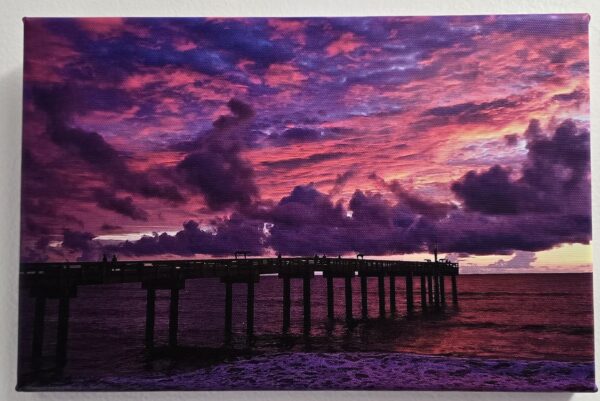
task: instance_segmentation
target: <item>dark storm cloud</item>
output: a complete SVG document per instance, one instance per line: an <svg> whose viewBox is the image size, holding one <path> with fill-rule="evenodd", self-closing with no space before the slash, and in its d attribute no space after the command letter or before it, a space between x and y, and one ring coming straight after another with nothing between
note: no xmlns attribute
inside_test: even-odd
<svg viewBox="0 0 600 401"><path fill-rule="evenodd" d="M440 218L446 216L450 210L457 208L454 205L445 203L434 202L424 199L417 195L410 192L403 188L401 184L396 179L389 182L385 181L375 173L371 173L368 178L375 180L379 185L393 193L398 199L400 204L404 205L414 213L434 218Z"/></svg>
<svg viewBox="0 0 600 401"><path fill-rule="evenodd" d="M105 223L100 227L100 230L105 231L110 231L117 230L122 228L121 226Z"/></svg>
<svg viewBox="0 0 600 401"><path fill-rule="evenodd" d="M242 157L241 153L244 144L237 133L247 129L246 123L251 119L254 113L251 107L240 100L232 99L227 104L233 115L219 117L214 124L214 128L192 143L196 149L177 164L176 170L191 189L202 194L208 206L214 210L221 210L234 206L248 206L260 195L254 179L254 171L252 165Z"/></svg>
<svg viewBox="0 0 600 401"><path fill-rule="evenodd" d="M89 232L74 231L66 228L63 232L63 236L62 247L70 250L77 251L88 251L91 247L91 242L95 237L95 235Z"/></svg>
<svg viewBox="0 0 600 401"><path fill-rule="evenodd" d="M509 146L515 146L518 142L519 137L518 134L508 134L503 136L506 144Z"/></svg>
<svg viewBox="0 0 600 401"><path fill-rule="evenodd" d="M560 125L551 137L542 134L538 123L532 122L525 135L528 140L529 155L521 170L521 178L514 179L504 167L495 166L482 173L469 172L451 188L465 201L465 210L450 204L431 202L405 190L395 181L388 183L373 175L386 189L396 195L396 202L392 203L378 193L367 193L357 190L346 208L311 186L296 187L289 196L283 198L265 217L273 226L267 243L276 251L291 255L331 254L357 252L372 254L410 253L427 251L435 242L442 252L466 252L472 254L507 254L515 250L528 251L546 250L562 243L588 243L591 237L591 222L589 168L589 132L578 128L568 119Z"/></svg>
<svg viewBox="0 0 600 401"><path fill-rule="evenodd" d="M93 192L94 199L99 207L116 212L117 213L135 220L148 221L148 213L142 209L134 205L132 196L128 196L121 198L117 197L115 193L101 189L95 189Z"/></svg>
<svg viewBox="0 0 600 401"><path fill-rule="evenodd" d="M72 184L69 180L59 177L59 173L52 168L46 165L43 160L34 155L31 150L24 146L22 154L22 192L23 196L22 205L27 215L36 214L54 216L56 212L53 200L73 191Z"/></svg>
<svg viewBox="0 0 600 401"><path fill-rule="evenodd" d="M334 185L331 190L329 194L330 196L338 194L343 189L347 182L355 176L357 172L356 168L351 168L353 169L348 170L341 174L338 174L336 178L333 183Z"/></svg>
<svg viewBox="0 0 600 401"><path fill-rule="evenodd" d="M571 211L576 210L589 215L590 196L589 173L590 167L589 134L588 130L578 129L573 121L567 120L558 127L552 137L546 137L539 134L539 123L532 121L525 135L528 139L528 153L527 160L523 166L520 179L511 179L511 172L501 166L497 165L481 173L470 171L458 181L452 184L451 188L464 202L467 209L488 214L515 214L528 212Z"/></svg>
<svg viewBox="0 0 600 401"><path fill-rule="evenodd" d="M246 250L252 254L259 255L263 253L263 238L262 223L246 220L234 214L229 219L217 222L214 233L201 230L197 222L190 220L183 224L183 229L174 235L164 233L151 236L145 236L136 241L126 241L118 246L106 246L107 251L136 256L150 255L173 254L183 256L191 256L195 254L208 254L218 256L229 256L239 250Z"/></svg>
<svg viewBox="0 0 600 401"><path fill-rule="evenodd" d="M84 130L70 126L68 121L73 109L72 104L77 100L70 96L70 88L63 86L53 86L49 87L33 87L33 99L36 106L46 113L47 119L46 133L52 142L68 153L79 157L99 172L109 178L114 186L121 189L137 193L148 198L157 198L179 203L185 200L174 185L157 183L156 179L145 174L131 171L125 162L125 156L111 145L98 133Z"/></svg>
<svg viewBox="0 0 600 401"><path fill-rule="evenodd" d="M365 193L356 189L346 209L341 203L334 204L329 196L318 191L312 185L296 187L289 196L283 198L273 209L270 214L271 221L273 225L268 243L272 248L284 254L299 255L325 254L332 255L357 252L373 255L418 252L426 250L432 239L432 234L418 231L420 220L428 218L417 213L401 202L393 204L388 201L379 193Z"/></svg>
<svg viewBox="0 0 600 401"><path fill-rule="evenodd" d="M471 171L453 184L452 189L464 203L463 209L450 204L430 201L406 190L396 181L386 182L373 173L370 178L376 180L383 189L395 196L391 201L381 193L356 190L347 206L316 189L313 184L297 186L277 203L260 208L250 208L216 224L214 233L201 230L196 222L187 222L182 231L175 235L161 234L122 244L116 248L120 252L136 255L170 253L185 255L200 253L230 254L236 249L249 249L260 255L268 248L286 255L304 255L325 254L331 256L356 252L375 255L427 252L436 244L441 252L478 254L510 254L516 251L532 252L546 250L563 243L588 243L591 238L591 223L589 165L589 131L578 128L570 119L558 126L552 136L544 135L537 121L532 121L524 136L528 141L528 157L522 166L519 178L514 178L510 171L499 165L480 173ZM340 181L347 179L341 174Z"/></svg>
<svg viewBox="0 0 600 401"><path fill-rule="evenodd" d="M422 119L415 121L412 125L414 128L423 129L434 126L441 126L453 123L464 124L479 123L491 120L497 114L512 108L518 107L520 103L515 101L504 98L482 103L467 102L447 106L443 106L431 108L421 113Z"/></svg>
<svg viewBox="0 0 600 401"><path fill-rule="evenodd" d="M276 134L269 139L273 141L284 144L291 144L298 143L315 141L321 139L323 136L323 131L314 129L308 128L295 127L297 128L291 128L284 131L279 134Z"/></svg>
<svg viewBox="0 0 600 401"><path fill-rule="evenodd" d="M476 213L457 213L433 226L424 226L423 232L434 229L439 249L445 252L465 252L482 255L489 254L506 254L514 250L531 251L537 251L546 250L563 243L589 243L591 236L591 216L582 214L559 213L507 215L501 217Z"/></svg>
<svg viewBox="0 0 600 401"><path fill-rule="evenodd" d="M253 108L249 105L238 99L233 98L227 104L232 114L231 116L227 116L223 115L218 117L213 123L213 126L218 129L221 130L234 127L241 122L251 118L255 115Z"/></svg>
<svg viewBox="0 0 600 401"><path fill-rule="evenodd" d="M477 103L469 102L446 106L432 108L424 111L421 116L427 117L423 120L419 121L414 124L416 126L426 126L431 125L435 126L444 125L454 121L464 124L480 122L489 120L496 112L516 107L520 103L507 99L497 99L489 102Z"/></svg>
<svg viewBox="0 0 600 401"><path fill-rule="evenodd" d="M496 165L485 172L479 173L474 171L470 171L457 182L453 183L451 188L456 194L464 200L465 206L471 210L478 211L489 214L515 214L521 212L526 208L537 208L538 206L535 202L535 195L529 188L518 183L513 182L510 177L510 171L498 165Z"/></svg>
<svg viewBox="0 0 600 401"><path fill-rule="evenodd" d="M261 162L261 165L273 169L282 169L289 170L316 164L326 161L339 159L347 156L350 154L343 152L331 152L327 153L320 153L311 155L307 157L303 157L293 158L281 160L271 161L267 161Z"/></svg>
<svg viewBox="0 0 600 401"><path fill-rule="evenodd" d="M342 205L333 203L328 196L318 191L311 185L295 187L289 196L284 197L270 212L268 217L273 225L269 239L269 244L277 251L283 254L294 255L312 255L316 253L329 255L348 252L352 250L352 239L348 230L349 220Z"/></svg>
<svg viewBox="0 0 600 401"><path fill-rule="evenodd" d="M497 109L502 109L515 106L517 104L507 99L498 99L496 100L477 104L472 102L462 103L449 106L431 108L423 112L423 115L429 115L441 117L447 116L466 115L468 114L473 115L485 111Z"/></svg>
<svg viewBox="0 0 600 401"><path fill-rule="evenodd" d="M573 90L572 92L566 93L562 93L552 96L552 100L565 102L577 100L581 100L586 98L586 94L584 91L580 90Z"/></svg>

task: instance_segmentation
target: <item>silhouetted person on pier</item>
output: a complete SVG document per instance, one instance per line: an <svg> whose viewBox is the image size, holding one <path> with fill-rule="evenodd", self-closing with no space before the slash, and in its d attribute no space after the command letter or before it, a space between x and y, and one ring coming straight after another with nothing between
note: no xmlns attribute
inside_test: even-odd
<svg viewBox="0 0 600 401"><path fill-rule="evenodd" d="M102 258L102 262L104 263L108 262L107 255L105 254L103 254Z"/></svg>
<svg viewBox="0 0 600 401"><path fill-rule="evenodd" d="M117 256L115 255L113 255L111 261L112 263L116 263L117 261Z"/></svg>

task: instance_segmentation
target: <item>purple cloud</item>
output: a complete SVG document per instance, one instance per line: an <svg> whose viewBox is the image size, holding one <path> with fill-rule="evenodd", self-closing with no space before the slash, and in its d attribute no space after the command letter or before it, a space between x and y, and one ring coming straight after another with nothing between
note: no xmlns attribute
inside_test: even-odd
<svg viewBox="0 0 600 401"><path fill-rule="evenodd" d="M589 216L590 196L589 172L590 168L589 135L588 130L578 129L573 121L567 119L556 130L552 138L541 135L538 121L532 121L525 134L528 141L528 154L519 179L512 179L510 171L498 165L480 173L470 171L451 186L452 191L462 199L467 209L488 214L516 214L530 212L542 213L563 211L568 212L576 211Z"/></svg>
<svg viewBox="0 0 600 401"><path fill-rule="evenodd" d="M148 217L148 213L142 209L134 205L133 198L129 196L122 198L117 197L116 194L99 188L93 191L93 196L96 201L98 206L105 209L110 210L134 220L138 220L147 221Z"/></svg>
<svg viewBox="0 0 600 401"><path fill-rule="evenodd" d="M237 99L232 99L227 104L233 115L219 117L214 124L215 128L194 141L195 150L189 154L177 164L176 170L190 189L202 194L208 206L214 210L221 210L234 206L248 206L259 196L258 188L254 180L254 170L250 163L241 157L241 152L244 144L239 138L237 130L245 131L246 123L255 114L250 106Z"/></svg>

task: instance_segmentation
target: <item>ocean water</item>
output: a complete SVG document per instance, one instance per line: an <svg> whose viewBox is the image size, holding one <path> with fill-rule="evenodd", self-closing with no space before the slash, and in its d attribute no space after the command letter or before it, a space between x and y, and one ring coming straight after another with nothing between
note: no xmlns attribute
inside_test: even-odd
<svg viewBox="0 0 600 401"><path fill-rule="evenodd" d="M292 280L292 319L289 334L282 335L282 281L276 277L262 277L255 290L255 337L249 348L246 333L246 286L235 283L233 293L233 339L228 351L222 348L224 340L224 285L217 279L187 280L185 289L181 291L178 340L182 350L178 356L149 357L144 351L145 293L140 284L124 284L79 287L77 298L71 300L67 366L57 384L68 382L95 383L106 378L186 377L200 368L222 364L241 355L245 358L256 356L268 361L270 354L281 360L281 355L320 355L351 354L378 355L394 353L452 358L483 358L487 360L504 360L570 363L589 363L593 361L592 274L504 274L500 275L464 275L458 277L459 302L456 306L451 303L450 280L446 282L447 306L438 312L422 311L420 303L420 279L414 279L415 309L410 315L406 312L404 278L396 278L396 314L390 314L389 282L386 278L386 316L380 318L376 278L369 278L369 319L362 319L359 279L353 279L353 311L356 321L350 327L345 323L344 279L335 279L335 322L328 322L326 314L326 280L318 275L312 282L312 327L309 336L303 334L302 280ZM31 355L31 327L33 319L33 299L24 293L21 299L19 366L22 384L26 389ZM169 291L157 291L155 344L159 350L167 342ZM48 301L47 306L44 351L46 365L51 365L55 347L57 301ZM155 388L145 378L145 388ZM185 382L172 388L187 388Z"/></svg>

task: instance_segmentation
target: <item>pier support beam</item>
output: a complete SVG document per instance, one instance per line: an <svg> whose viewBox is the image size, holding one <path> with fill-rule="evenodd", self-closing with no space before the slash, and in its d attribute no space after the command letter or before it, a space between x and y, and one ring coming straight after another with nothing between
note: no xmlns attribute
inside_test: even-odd
<svg viewBox="0 0 600 401"><path fill-rule="evenodd" d="M69 319L69 309L70 301L69 297L62 297L59 299L58 320L56 349L56 366L60 369L65 367L67 359L67 347Z"/></svg>
<svg viewBox="0 0 600 401"><path fill-rule="evenodd" d="M431 274L428 274L427 277L428 298L428 302L430 305L434 303L433 286L433 279Z"/></svg>
<svg viewBox="0 0 600 401"><path fill-rule="evenodd" d="M326 277L327 283L327 315L329 320L333 320L334 318L334 294L333 277L329 276Z"/></svg>
<svg viewBox="0 0 600 401"><path fill-rule="evenodd" d="M350 277L346 277L344 278L345 282L345 302L346 316L346 320L347 322L351 322L353 318L352 313L352 278Z"/></svg>
<svg viewBox="0 0 600 401"><path fill-rule="evenodd" d="M70 298L75 297L77 292L75 286L68 282L61 282L57 283L42 284L31 288L31 294L35 299L32 346L32 353L31 364L33 372L37 374L43 368L42 364L45 329L45 323L46 303L48 298L57 299L58 303L57 324L55 356L55 367L59 370L65 368L67 361L67 351L69 320L69 312Z"/></svg>
<svg viewBox="0 0 600 401"><path fill-rule="evenodd" d="M390 292L389 297L390 295L390 310L391 314L395 314L396 312L396 297L395 282L395 278L396 278L394 274L389 275L389 282Z"/></svg>
<svg viewBox="0 0 600 401"><path fill-rule="evenodd" d="M453 304L457 304L458 302L457 282L457 277L456 275L452 275L451 277L452 293L452 300Z"/></svg>
<svg viewBox="0 0 600 401"><path fill-rule="evenodd" d="M172 288L170 291L170 296L169 319L169 347L177 347L178 316L179 308L179 288Z"/></svg>
<svg viewBox="0 0 600 401"><path fill-rule="evenodd" d="M248 338L252 337L254 332L254 295L255 285L254 280L250 279L247 283L247 334Z"/></svg>
<svg viewBox="0 0 600 401"><path fill-rule="evenodd" d="M440 282L439 278L440 278L439 274L436 272L434 275L434 301L436 306L440 306Z"/></svg>
<svg viewBox="0 0 600 401"><path fill-rule="evenodd" d="M361 307L362 317L366 319L368 316L368 294L367 277L361 274L360 278L361 300Z"/></svg>
<svg viewBox="0 0 600 401"><path fill-rule="evenodd" d="M43 345L45 312L46 304L46 297L38 296L35 299L34 324L33 329L32 358L32 367L35 372L41 367L41 361Z"/></svg>
<svg viewBox="0 0 600 401"><path fill-rule="evenodd" d="M291 313L291 300L290 281L290 277L283 277L283 332L286 333L288 332L290 327Z"/></svg>
<svg viewBox="0 0 600 401"><path fill-rule="evenodd" d="M152 348L154 344L155 312L156 290L170 290L169 313L169 323L168 344L171 348L177 346L179 304L179 291L185 288L185 280L171 277L166 278L152 277L142 281L142 289L147 289L146 317L145 334L144 341L147 348Z"/></svg>
<svg viewBox="0 0 600 401"><path fill-rule="evenodd" d="M232 333L232 306L233 286L231 282L226 282L225 285L225 341L226 343L230 342Z"/></svg>
<svg viewBox="0 0 600 401"><path fill-rule="evenodd" d="M442 305L446 304L445 289L445 276L446 275L442 274L440 276L440 300Z"/></svg>
<svg viewBox="0 0 600 401"><path fill-rule="evenodd" d="M420 279L420 286L421 302L421 306L424 310L427 306L427 293L426 280L426 276L421 274Z"/></svg>
<svg viewBox="0 0 600 401"><path fill-rule="evenodd" d="M412 272L409 272L406 277L406 299L407 311L412 311L414 304L413 283L413 277Z"/></svg>
<svg viewBox="0 0 600 401"><path fill-rule="evenodd" d="M385 315L385 288L384 277L381 273L378 277L378 283L379 305L379 313L380 317L384 317Z"/></svg>
<svg viewBox="0 0 600 401"><path fill-rule="evenodd" d="M154 344L154 338L155 316L155 306L156 290L148 288L147 291L146 314L145 335L145 344L146 348L152 348Z"/></svg>
<svg viewBox="0 0 600 401"><path fill-rule="evenodd" d="M309 332L311 325L311 277L307 275L303 278L303 294L304 324L304 328L305 332Z"/></svg>

